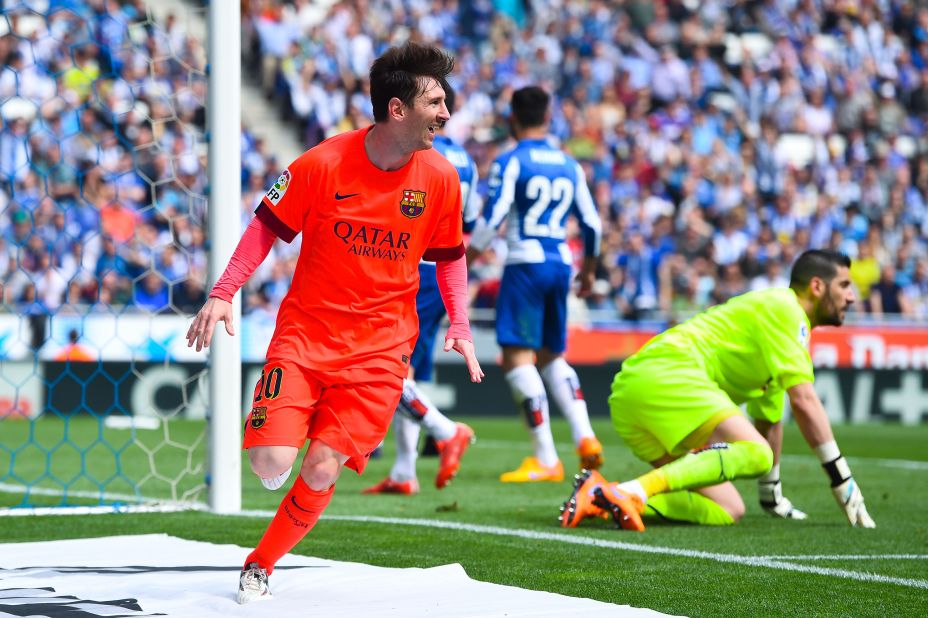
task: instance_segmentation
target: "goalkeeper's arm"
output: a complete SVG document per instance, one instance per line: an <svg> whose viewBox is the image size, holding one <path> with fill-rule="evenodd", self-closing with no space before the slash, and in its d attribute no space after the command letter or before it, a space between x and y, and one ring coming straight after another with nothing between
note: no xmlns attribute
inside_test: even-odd
<svg viewBox="0 0 928 618"><path fill-rule="evenodd" d="M811 383L804 383L792 387L787 391L795 419L805 439L819 457L823 467L830 478L833 495L852 526L874 528L875 524L866 509L861 491L851 474L848 464L837 447L826 412Z"/></svg>
<svg viewBox="0 0 928 618"><path fill-rule="evenodd" d="M783 426L782 421L773 423L765 419L755 419L754 423L759 432L768 442L773 452L773 464L769 472L758 479L758 494L761 507L767 512L772 515L784 518L801 520L807 518L806 513L794 507L789 498L783 496L779 465L783 435Z"/></svg>

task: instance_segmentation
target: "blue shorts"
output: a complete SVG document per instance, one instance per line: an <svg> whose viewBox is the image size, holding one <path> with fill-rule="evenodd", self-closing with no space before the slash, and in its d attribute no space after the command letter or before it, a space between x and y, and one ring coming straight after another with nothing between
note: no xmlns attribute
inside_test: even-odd
<svg viewBox="0 0 928 618"><path fill-rule="evenodd" d="M439 328L446 312L437 283L435 264L419 264L420 285L416 300L416 306L419 323L419 334L412 355L410 364L415 370L415 380L430 381L433 373L435 343Z"/></svg>
<svg viewBox="0 0 928 618"><path fill-rule="evenodd" d="M496 329L499 346L514 346L536 350L543 347L555 353L562 353L566 347L567 313L567 299L571 278L571 267L565 264L548 262L540 264L520 264L506 265L501 280L497 303Z"/></svg>

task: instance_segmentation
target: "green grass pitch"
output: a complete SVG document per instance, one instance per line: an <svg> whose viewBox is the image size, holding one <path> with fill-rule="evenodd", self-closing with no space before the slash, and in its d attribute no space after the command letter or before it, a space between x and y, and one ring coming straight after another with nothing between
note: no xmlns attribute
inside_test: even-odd
<svg viewBox="0 0 928 618"><path fill-rule="evenodd" d="M869 425L836 427L837 438L862 488L877 530L850 529L833 501L824 473L793 425L787 427L781 470L785 494L810 515L806 522L777 520L760 511L754 481L737 482L748 508L747 517L736 527L720 528L653 524L644 535L619 531L603 520L585 522L576 530L561 530L556 523L558 508L570 492L570 482L507 486L497 481L499 473L515 467L530 450L526 429L515 418L470 419L479 439L465 457L460 475L446 490L436 491L432 484L437 467L436 458L419 459L420 494L416 496L361 496L359 490L384 478L392 462L393 436L387 437L385 457L373 460L362 478L346 471L325 517L294 552L319 557L397 567L426 567L457 562L475 579L653 609L677 615L928 616L928 426ZM36 444L50 446L65 441L78 446L50 459L40 447L19 450L29 430L26 422L0 421L0 473L7 471L13 451L17 478L59 488L76 465L92 471L108 492L125 492L131 488L123 479L149 470L152 457L164 478L171 479L203 461L202 424L172 423L171 442L194 445L193 449L170 446L164 452L138 448L124 431L104 434L124 452L118 471L109 449L99 445L102 428L92 419L75 419L66 426L61 421L36 424ZM205 513L187 512L167 514L0 518L0 542L12 542L162 532L189 539L254 546L269 520L265 517L222 517ZM606 448L605 476L611 480L623 480L646 470L621 444L605 419L593 423ZM283 494L264 491L243 462L243 509L275 510ZM567 425L555 420L554 431L566 467L575 466ZM151 446L164 440L164 431L138 432L139 440ZM176 484L182 492L203 482L201 470ZM167 498L169 482L153 477L148 488ZM22 496L0 491L0 506L16 504ZM429 526L382 522L376 519L428 520ZM92 490L95 484L78 480L73 486ZM61 500L50 496L35 499L53 504ZM746 557L778 557L759 563ZM480 533L466 526L493 527ZM461 529L435 526L458 524ZM659 553L641 551L643 545Z"/></svg>

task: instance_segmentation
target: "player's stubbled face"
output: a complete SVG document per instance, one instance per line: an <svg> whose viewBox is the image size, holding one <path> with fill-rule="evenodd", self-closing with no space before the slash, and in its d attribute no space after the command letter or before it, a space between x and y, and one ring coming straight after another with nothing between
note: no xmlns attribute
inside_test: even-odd
<svg viewBox="0 0 928 618"><path fill-rule="evenodd" d="M826 294L822 298L818 311L819 315L818 325L839 326L843 323L847 310L855 301L855 297L849 274L849 268L841 266L837 270L837 274L828 285Z"/></svg>
<svg viewBox="0 0 928 618"><path fill-rule="evenodd" d="M445 92L439 83L433 79L428 79L425 89L415 100L411 110L410 139L416 149L427 149L432 147L436 133L450 117L445 101Z"/></svg>

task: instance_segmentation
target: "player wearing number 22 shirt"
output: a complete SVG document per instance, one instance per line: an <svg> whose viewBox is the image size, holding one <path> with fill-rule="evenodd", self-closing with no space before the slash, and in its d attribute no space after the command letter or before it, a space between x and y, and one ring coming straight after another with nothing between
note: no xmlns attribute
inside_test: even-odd
<svg viewBox="0 0 928 618"><path fill-rule="evenodd" d="M561 481L564 471L555 449L548 419L548 393L569 421L582 467L597 468L602 464L602 449L591 427L576 372L562 358L566 346L567 298L571 281L573 257L567 243L567 217L576 216L582 233L585 257L580 275L580 295L590 292L600 249L601 222L580 164L548 141L547 130L550 121L549 96L543 89L531 85L513 93L511 123L518 144L495 160L490 169L488 198L467 252L470 262L489 245L498 228L506 221L507 256L497 302L496 335L503 352L503 367L518 409L524 414L533 437L535 453L516 470L501 475L502 482Z"/></svg>

